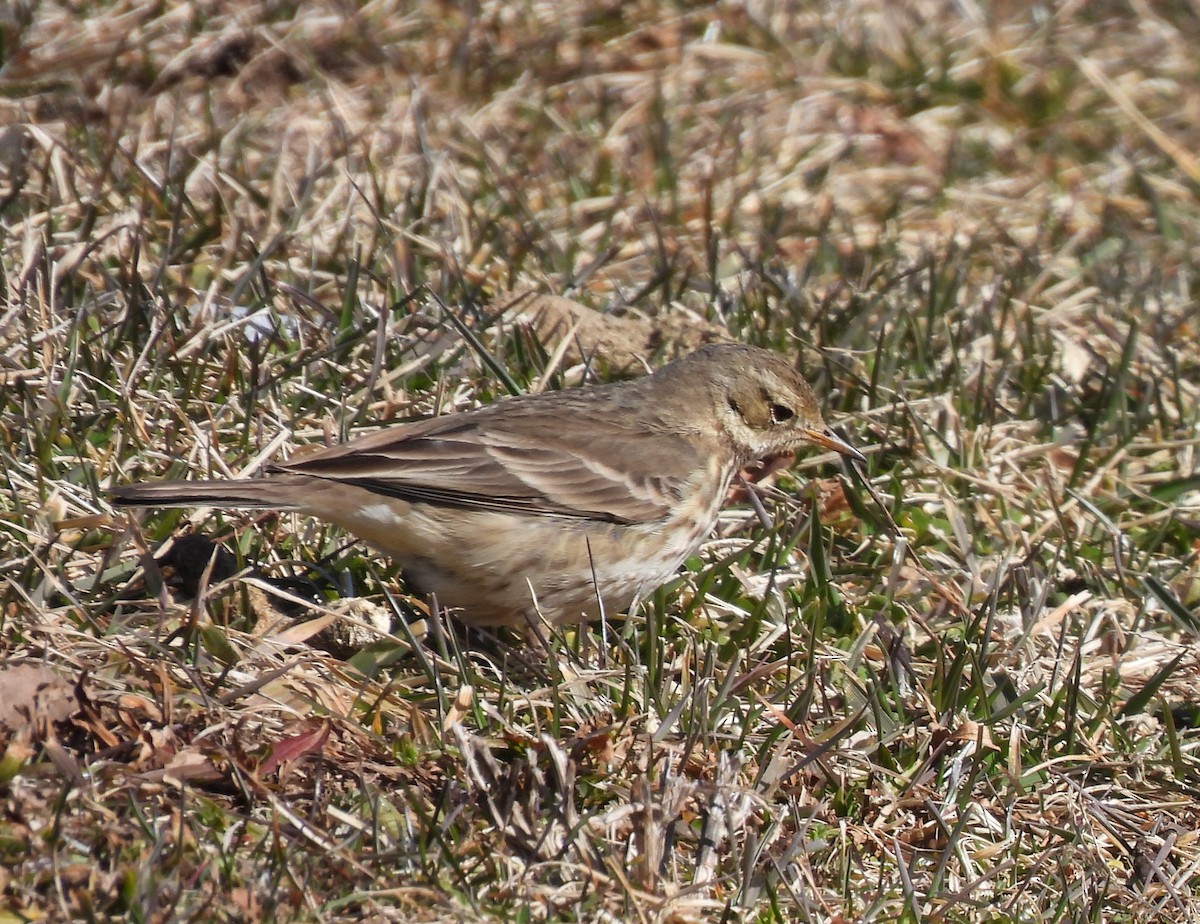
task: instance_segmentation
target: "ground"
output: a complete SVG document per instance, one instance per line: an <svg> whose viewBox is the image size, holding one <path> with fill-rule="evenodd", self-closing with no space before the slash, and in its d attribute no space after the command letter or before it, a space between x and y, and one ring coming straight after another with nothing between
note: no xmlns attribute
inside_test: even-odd
<svg viewBox="0 0 1200 924"><path fill-rule="evenodd" d="M1200 237L1200 15L1187 3L718 2L714 3L56 3L25 0L0 9L0 472L0 920L437 921L1190 921L1200 918L1197 691L1200 358L1196 255ZM553 635L543 656L510 635L471 635L412 595L384 557L315 522L270 513L114 512L105 489L139 478L249 476L273 459L407 416L452 412L521 392L626 376L719 336L770 346L805 367L830 420L869 457L860 473L810 455L728 508L715 534L677 579L625 618ZM528 306L558 304L558 324Z"/></svg>

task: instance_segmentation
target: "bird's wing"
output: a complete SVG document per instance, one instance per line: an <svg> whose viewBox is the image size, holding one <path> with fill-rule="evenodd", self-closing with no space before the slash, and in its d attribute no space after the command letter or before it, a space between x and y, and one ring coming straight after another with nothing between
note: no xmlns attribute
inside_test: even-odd
<svg viewBox="0 0 1200 924"><path fill-rule="evenodd" d="M667 434L656 428L652 436L629 424L629 415L596 415L564 420L541 413L497 413L503 404L485 410L455 414L415 423L395 425L377 433L277 466L276 470L352 484L386 496L459 508L489 509L512 513L590 518L622 525L652 521L666 516L705 463L696 446L682 435Z"/></svg>

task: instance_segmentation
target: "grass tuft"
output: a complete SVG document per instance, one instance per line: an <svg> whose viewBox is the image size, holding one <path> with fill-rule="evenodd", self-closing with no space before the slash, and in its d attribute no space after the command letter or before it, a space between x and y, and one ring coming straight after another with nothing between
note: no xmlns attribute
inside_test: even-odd
<svg viewBox="0 0 1200 924"><path fill-rule="evenodd" d="M1195 16L1186 6L972 7L922 0L902 3L516 6L487 0L465 11L382 0L360 5L17 5L0 24L0 688L0 918L164 920L1189 921L1198 918L1196 723L1200 373L1195 311L1200 127L1190 95L1198 65ZM136 478L245 476L302 445L332 443L376 424L637 371L717 332L796 356L824 398L829 418L870 456L861 479L809 457L723 518L703 552L626 619L551 634L545 659L501 637L464 635L376 558L337 531L286 515L172 511L113 517L105 490ZM605 349L583 350L502 303L522 290L562 294L597 312Z"/></svg>

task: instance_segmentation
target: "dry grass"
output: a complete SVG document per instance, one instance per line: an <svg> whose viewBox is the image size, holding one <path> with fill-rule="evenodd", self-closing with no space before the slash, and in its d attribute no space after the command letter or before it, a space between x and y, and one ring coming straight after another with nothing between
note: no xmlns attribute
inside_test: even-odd
<svg viewBox="0 0 1200 924"><path fill-rule="evenodd" d="M0 311L0 593L0 920L94 920L1189 921L1200 917L1196 734L1200 350L1195 298L1200 178L1200 21L1190 5L962 3L404 4L12 4L0 13L0 268L8 303ZM809 460L765 496L775 527L734 508L701 559L628 619L556 639L549 663L533 663L507 639L466 638L404 594L402 579L344 536L303 520L194 513L111 518L104 487L139 477L248 474L280 452L386 420L578 381L584 370L527 326L480 307L527 286L666 327L689 318L805 358L831 413L869 454L871 489ZM230 552L205 575L209 547L195 539L175 561L199 596L173 590L150 552L182 527L222 542Z"/></svg>

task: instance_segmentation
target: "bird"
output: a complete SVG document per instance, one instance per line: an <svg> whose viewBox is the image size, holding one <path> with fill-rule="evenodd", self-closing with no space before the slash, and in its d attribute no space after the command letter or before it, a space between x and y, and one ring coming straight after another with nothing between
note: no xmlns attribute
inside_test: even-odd
<svg viewBox="0 0 1200 924"><path fill-rule="evenodd" d="M812 388L781 354L741 343L710 344L639 378L508 398L471 410L392 424L369 434L270 466L263 478L144 482L112 488L113 505L290 510L334 524L383 551L399 565L408 587L452 610L465 624L485 627L580 624L623 611L669 580L712 531L731 484L743 468L812 445L862 463L865 456L826 426Z"/></svg>

